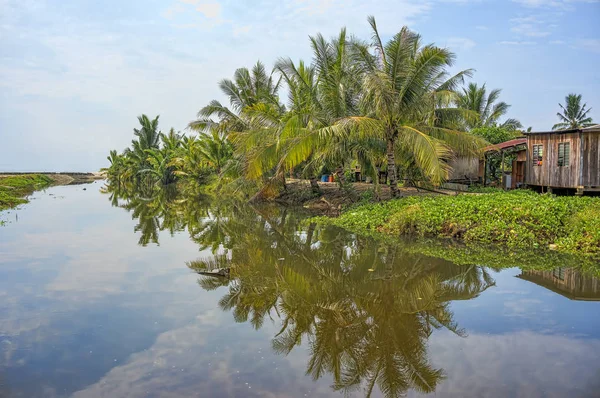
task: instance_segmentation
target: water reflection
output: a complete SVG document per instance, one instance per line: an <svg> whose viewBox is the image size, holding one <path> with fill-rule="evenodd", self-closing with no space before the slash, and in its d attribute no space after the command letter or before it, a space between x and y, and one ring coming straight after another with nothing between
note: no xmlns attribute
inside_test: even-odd
<svg viewBox="0 0 600 398"><path fill-rule="evenodd" d="M446 373L429 362L426 343L433 330L445 329L459 336L467 336L455 320L449 305L451 301L473 299L495 283L484 267L473 265L460 266L444 260L428 258L407 251L399 245L377 242L333 227L321 228L313 224L302 226L303 215L290 209L270 206L258 207L221 202L211 204L207 201L184 199L175 191L148 192L146 197L125 195L109 188L112 204L128 209L138 221L135 231L141 233L140 244L158 243L159 230L177 231L187 228L192 240L212 251L213 256L188 262L188 267L198 272L220 268L231 269L230 278L205 276L199 278L199 285L207 291L225 287L227 291L219 301L219 308L230 311L237 322L249 322L257 330L268 320L277 323L279 331L272 339L272 349L286 356L305 341L311 353L305 371L316 380L329 373L333 379L333 389L345 392L360 390L369 395L376 387L387 396L399 396L412 389L425 393L433 392Z"/></svg>
<svg viewBox="0 0 600 398"><path fill-rule="evenodd" d="M252 206L220 200L212 201L200 191L159 190L149 186L136 191L108 185L104 190L111 203L129 213L97 209L97 221L118 215L95 233L88 218L84 226L78 222L93 209L81 192L79 214L63 213L76 202L68 195L60 213L72 227L52 246L52 272L40 273L39 266L27 260L40 249L40 224L55 238L57 227L40 223L22 229L31 244L16 255L25 238L15 239L15 246L0 241L10 267L3 266L0 294L7 293L15 319L45 320L29 334L8 328L8 302L0 307L0 340L4 361L0 365L0 395L11 386L7 396L37 396L21 392L36 385L54 387L60 397L80 390L77 396L147 396L147 391L174 392L184 397L210 390L210 396L245 396L244 381L253 382L253 395L302 396L330 396L337 391L359 396L369 394L391 396L433 392L445 396L489 395L518 396L519 386L528 385L532 397L549 388L559 396L576 391L589 391L598 369L596 365L598 309L580 306L596 303L561 303L562 297L514 277L515 271L497 273L485 263L501 270L509 261L530 265L567 263L564 257L514 253L500 255L487 249L454 247L432 242L383 242L357 236L343 230L303 224L306 216L299 211L271 206ZM231 268L230 278L198 277L181 272L185 260L192 271ZM268 358L258 363L256 347L272 346ZM19 287L20 280L45 294L37 298ZM57 294L53 291L66 274L70 278ZM131 237L127 224L138 234L140 248ZM110 326L110 333L92 330L98 325ZM523 268L522 276L545 271ZM63 379L65 372L73 373L73 385ZM44 217L48 209L40 204L37 215ZM300 374L305 373L315 382L306 382ZM66 252L73 258L66 263L62 258ZM550 356L546 347L561 351ZM598 280L584 273L584 281ZM94 274L106 275L94 283ZM490 289L497 281L501 288ZM562 365L553 364L558 356Z"/></svg>
<svg viewBox="0 0 600 398"><path fill-rule="evenodd" d="M572 300L595 301L600 301L600 279L594 277L583 273L579 270L574 268L557 267L551 270L525 270L517 277L535 283Z"/></svg>
<svg viewBox="0 0 600 398"><path fill-rule="evenodd" d="M430 365L427 353L427 340L434 329L446 329L460 336L467 335L456 322L449 308L449 301L473 299L495 283L484 267L475 266L457 266L442 260L428 260L405 251L396 245L379 244L372 240L354 236L340 229L308 226L305 232L299 233L297 220L284 209L255 209L245 215L239 214L222 225L227 241L232 243L226 252L207 260L192 261L187 265L195 270L231 267L231 280L207 276L201 277L198 284L208 291L226 285L228 291L218 302L222 310L231 311L236 322L249 322L258 330L267 318L277 323L280 329L271 342L276 352L286 355L303 342L308 342L310 357L305 369L315 380L328 373L334 377L333 389L348 392L361 389L369 396L376 385L386 396L398 396L411 389L426 393L433 392L444 376L444 370Z"/></svg>

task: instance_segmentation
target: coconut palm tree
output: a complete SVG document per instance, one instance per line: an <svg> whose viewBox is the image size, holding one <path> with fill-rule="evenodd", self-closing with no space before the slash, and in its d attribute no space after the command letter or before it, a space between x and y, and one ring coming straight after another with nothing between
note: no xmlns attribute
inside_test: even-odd
<svg viewBox="0 0 600 398"><path fill-rule="evenodd" d="M161 137L163 151L164 150L168 152L172 152L176 150L181 146L182 142L182 135L174 130L174 128L171 128L168 134L163 134Z"/></svg>
<svg viewBox="0 0 600 398"><path fill-rule="evenodd" d="M449 170L446 160L452 156L450 142L475 151L475 140L471 137L453 129L440 125L440 116L449 111L456 87L464 81L464 76L471 76L471 70L462 71L453 76L448 75L447 68L453 65L455 55L446 49L423 44L420 36L405 27L384 45L379 34L374 17L368 17L373 33L372 45L356 43L354 57L362 76L362 94L360 100L361 116L351 116L340 119L328 130L331 135L346 135L357 133L362 137L376 137L385 141L386 145L387 168L392 197L399 197L396 158L398 153L413 158L415 166L422 171L424 176L437 185L446 178ZM371 52L371 45L375 50L375 56Z"/></svg>
<svg viewBox="0 0 600 398"><path fill-rule="evenodd" d="M146 149L147 157L147 162L149 167L141 169L138 173L143 174L148 174L154 179L156 183L165 186L176 181L175 168L171 161L170 155L156 149Z"/></svg>
<svg viewBox="0 0 600 398"><path fill-rule="evenodd" d="M231 143L227 138L226 133L217 127L210 129L210 132L200 135L197 145L197 150L207 164L215 169L218 175L221 173L222 168L228 160L232 158L233 148Z"/></svg>
<svg viewBox="0 0 600 398"><path fill-rule="evenodd" d="M592 118L588 116L588 115L592 108L586 108L588 104L581 105L582 99L582 94L568 94L565 98L565 106L558 104L562 110L562 113L558 111L557 115L561 121L553 126L553 130L573 129L587 127L594 125Z"/></svg>
<svg viewBox="0 0 600 398"><path fill-rule="evenodd" d="M283 108L280 104L277 94L279 87L279 81L275 81L272 75L267 74L264 66L259 60L254 66L251 71L246 68L240 68L235 71L233 80L229 79L220 80L219 86L222 92L228 97L231 109L216 100L212 101L198 112L198 118L188 124L188 128L197 131L208 131L217 124L225 131L232 132L248 130L252 121L245 113L246 109L261 103L265 104L279 112L283 112Z"/></svg>
<svg viewBox="0 0 600 398"><path fill-rule="evenodd" d="M458 95L457 102L457 106L468 111L470 111L464 121L468 129L483 127L493 127L498 126L505 129L513 130L522 128L521 124L518 120L510 118L501 123L500 120L508 111L511 106L504 102L497 102L501 93L501 89L493 89L488 95L485 83L480 87L475 83L471 83Z"/></svg>
<svg viewBox="0 0 600 398"><path fill-rule="evenodd" d="M134 129L134 135L138 137L138 141L142 150L151 149L155 149L159 148L160 140L162 133L158 130L159 116L157 116L152 120L149 119L147 115L143 114L137 118L141 126L141 129Z"/></svg>

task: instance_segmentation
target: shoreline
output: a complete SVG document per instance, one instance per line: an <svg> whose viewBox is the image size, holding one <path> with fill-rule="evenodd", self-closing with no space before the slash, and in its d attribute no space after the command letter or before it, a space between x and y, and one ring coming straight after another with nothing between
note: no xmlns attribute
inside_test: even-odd
<svg viewBox="0 0 600 398"><path fill-rule="evenodd" d="M49 177L54 181L54 185L65 185L86 183L104 179L106 178L105 174L100 172L0 172L0 179L8 177L16 177L32 175L41 175Z"/></svg>
<svg viewBox="0 0 600 398"><path fill-rule="evenodd" d="M16 172L2 172L0 175L0 212L15 208L22 204L28 203L28 198L33 192L53 186L88 184L106 177L101 173L60 173L44 172L38 173ZM0 219L0 226L5 223Z"/></svg>

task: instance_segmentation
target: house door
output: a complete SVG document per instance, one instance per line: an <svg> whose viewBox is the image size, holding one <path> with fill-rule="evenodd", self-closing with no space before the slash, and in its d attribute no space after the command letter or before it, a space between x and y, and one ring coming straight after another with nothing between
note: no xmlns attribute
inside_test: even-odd
<svg viewBox="0 0 600 398"><path fill-rule="evenodd" d="M521 187L524 183L525 171L525 161L516 161L516 159L513 163L512 180L511 188L513 189Z"/></svg>

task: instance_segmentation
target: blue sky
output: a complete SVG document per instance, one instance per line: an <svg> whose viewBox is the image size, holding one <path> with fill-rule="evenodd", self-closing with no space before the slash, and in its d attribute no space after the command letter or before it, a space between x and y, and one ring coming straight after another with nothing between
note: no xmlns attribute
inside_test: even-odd
<svg viewBox="0 0 600 398"><path fill-rule="evenodd" d="M161 128L183 130L199 109L211 99L224 100L217 87L218 80L231 76L236 68L251 65L259 59L270 67L279 56L310 60L308 36L319 32L332 37L345 25L352 34L365 39L370 38L366 15L376 16L382 35L387 38L406 25L422 34L425 41L449 47L457 53L456 69L475 68L474 81L503 89L501 99L512 105L510 114L535 130L549 129L556 121L557 104L570 92L580 93L592 110L593 119L600 122L600 2L596 0L392 0L378 1L356 0L257 0L250 2L238 0L115 0L93 1L71 0L0 0L0 170L94 171L106 165L106 155L110 149L122 149L130 143L138 114L161 115Z"/></svg>

